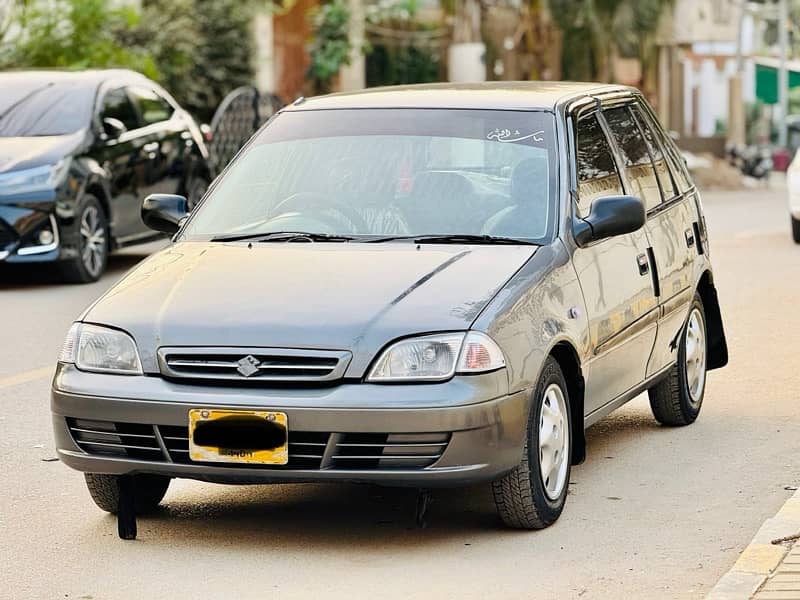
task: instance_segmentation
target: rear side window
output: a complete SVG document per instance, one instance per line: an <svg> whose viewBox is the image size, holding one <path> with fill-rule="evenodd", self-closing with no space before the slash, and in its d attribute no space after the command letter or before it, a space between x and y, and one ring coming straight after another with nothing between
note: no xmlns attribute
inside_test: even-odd
<svg viewBox="0 0 800 600"><path fill-rule="evenodd" d="M685 162L673 139L666 133L661 125L654 116L652 111L649 107L640 105L639 108L649 118L648 120L655 135L660 137L667 161L671 169L675 183L680 193L684 193L693 187L693 183L688 172Z"/></svg>
<svg viewBox="0 0 800 600"><path fill-rule="evenodd" d="M642 131L650 152L664 199L671 199L678 195L674 186L671 174L664 155L661 148L661 144L656 141L655 134L651 128L649 121L642 112L638 105L631 106L631 108Z"/></svg>
<svg viewBox="0 0 800 600"><path fill-rule="evenodd" d="M648 147L628 107L620 107L604 111L604 115L625 163L625 169L626 179L630 187L629 193L640 198L648 211L661 203L661 194L655 170L652 163Z"/></svg>
<svg viewBox="0 0 800 600"><path fill-rule="evenodd" d="M129 131L139 127L138 117L124 89L120 88L108 92L104 97L101 114L101 118L113 118L122 122Z"/></svg>
<svg viewBox="0 0 800 600"><path fill-rule="evenodd" d="M129 90L133 100L137 107L144 123L144 125L148 125L168 120L172 115L173 111L172 106L164 99L153 90L141 87L134 87Z"/></svg>
<svg viewBox="0 0 800 600"><path fill-rule="evenodd" d="M577 167L578 201L576 213L579 217L585 217L590 211L592 202L597 198L623 194L621 182L608 141L595 115L591 115L580 120L577 126Z"/></svg>

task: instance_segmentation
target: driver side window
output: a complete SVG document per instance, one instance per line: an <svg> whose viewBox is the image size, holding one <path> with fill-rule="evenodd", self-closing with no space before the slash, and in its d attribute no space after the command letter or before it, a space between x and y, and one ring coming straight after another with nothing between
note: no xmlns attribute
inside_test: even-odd
<svg viewBox="0 0 800 600"><path fill-rule="evenodd" d="M127 94L123 88L118 88L108 92L104 98L101 113L101 119L108 118L113 118L122 122L129 131L139 128L138 118L134 108Z"/></svg>
<svg viewBox="0 0 800 600"><path fill-rule="evenodd" d="M592 202L597 198L623 194L621 180L613 156L611 149L596 115L593 114L578 121L577 130L577 169L578 201L576 205L576 216L583 218L589 214Z"/></svg>

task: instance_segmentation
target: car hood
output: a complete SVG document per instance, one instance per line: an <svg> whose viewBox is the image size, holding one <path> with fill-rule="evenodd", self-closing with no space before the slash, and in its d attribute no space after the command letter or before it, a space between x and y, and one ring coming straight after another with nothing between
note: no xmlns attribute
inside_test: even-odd
<svg viewBox="0 0 800 600"><path fill-rule="evenodd" d="M131 333L137 342L145 372L157 372L156 350L163 346L221 346L307 348L351 351L354 355L346 376L361 376L378 351L393 339L414 334L467 329L490 300L534 253L536 246L462 245L417 245L410 243L359 244L353 243L229 243L180 242L142 262L88 310L82 320L115 326Z"/></svg>
<svg viewBox="0 0 800 600"><path fill-rule="evenodd" d="M71 134L56 136L8 137L0 137L0 174L12 171L36 167L41 165L54 164L72 152L85 138L86 132L81 130Z"/></svg>

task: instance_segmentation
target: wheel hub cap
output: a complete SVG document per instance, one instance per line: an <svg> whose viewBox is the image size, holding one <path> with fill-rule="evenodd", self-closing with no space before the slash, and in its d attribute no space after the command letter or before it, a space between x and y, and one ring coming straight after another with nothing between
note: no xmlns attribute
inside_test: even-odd
<svg viewBox="0 0 800 600"><path fill-rule="evenodd" d="M566 478L569 462L568 452L569 444L569 429L565 398L562 389L556 384L551 384L545 391L542 406L539 428L539 450L540 472L546 495L553 501L561 495L566 484Z"/></svg>
<svg viewBox="0 0 800 600"><path fill-rule="evenodd" d="M81 255L82 261L88 272L94 276L98 274L102 268L106 249L106 242L105 231L98 210L95 206L89 206L82 214L80 226L80 232L82 244Z"/></svg>
<svg viewBox="0 0 800 600"><path fill-rule="evenodd" d="M703 317L698 309L694 308L690 314L685 335L685 358L686 380L691 401L696 405L702 398L704 387L706 371L706 341Z"/></svg>

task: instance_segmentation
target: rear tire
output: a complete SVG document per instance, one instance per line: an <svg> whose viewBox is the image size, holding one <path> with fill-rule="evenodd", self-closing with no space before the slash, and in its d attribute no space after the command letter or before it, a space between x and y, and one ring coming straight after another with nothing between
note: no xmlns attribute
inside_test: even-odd
<svg viewBox="0 0 800 600"><path fill-rule="evenodd" d="M792 233L793 239L795 243L800 244L800 219L795 218L791 216Z"/></svg>
<svg viewBox="0 0 800 600"><path fill-rule="evenodd" d="M96 281L100 278L106 269L109 250L109 230L107 217L98 199L90 194L85 194L78 207L76 220L78 231L77 256L62 262L59 267L64 280L71 283L88 283Z"/></svg>
<svg viewBox="0 0 800 600"><path fill-rule="evenodd" d="M702 301L699 295L695 294L686 324L681 332L677 363L671 368L666 377L648 391L652 412L658 423L669 426L687 426L697 419L703 402L706 380L707 350L707 337L705 313Z"/></svg>
<svg viewBox="0 0 800 600"><path fill-rule="evenodd" d="M571 466L571 449L572 435L569 400L566 382L558 364L552 357L548 357L534 392L533 403L528 422L525 444L521 462L513 471L492 484L497 512L506 526L519 529L542 529L550 525L558 519L563 509L567 495Z"/></svg>
<svg viewBox="0 0 800 600"><path fill-rule="evenodd" d="M145 514L153 511L159 504L165 495L170 483L170 478L165 476L149 474L134 475L135 494L134 507L136 514ZM118 476L114 475L85 473L86 485L93 500L99 508L112 514L117 514L119 499Z"/></svg>

